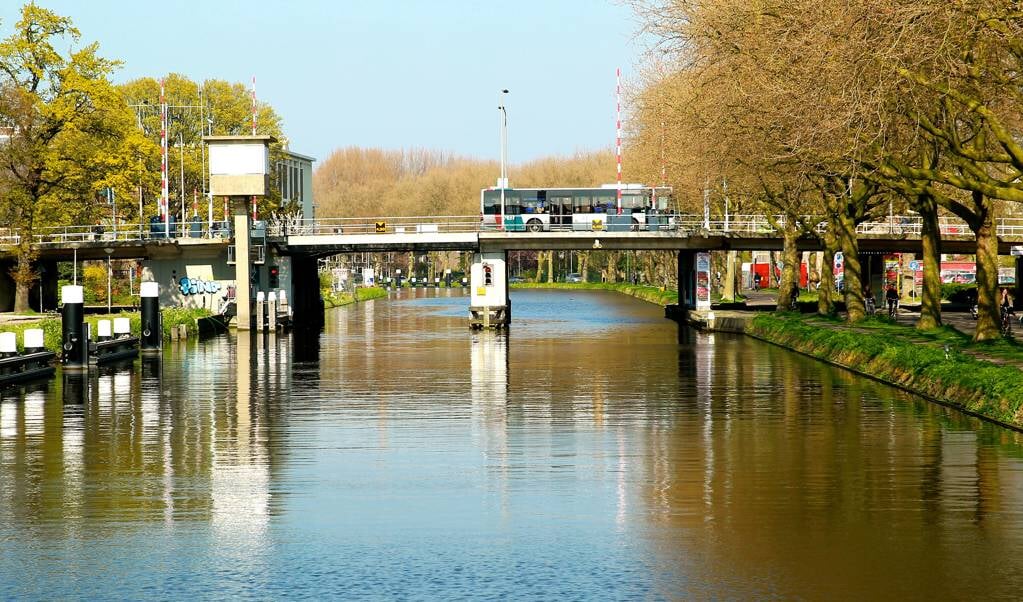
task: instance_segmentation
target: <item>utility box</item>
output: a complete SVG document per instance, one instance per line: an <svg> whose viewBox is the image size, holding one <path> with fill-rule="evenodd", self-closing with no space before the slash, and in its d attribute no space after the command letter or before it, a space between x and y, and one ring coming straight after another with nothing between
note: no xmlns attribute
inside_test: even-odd
<svg viewBox="0 0 1023 602"><path fill-rule="evenodd" d="M209 152L210 187L212 194L222 196L265 196L269 188L270 163L269 158L269 145L276 140L267 134L253 136L204 136L203 140L207 144Z"/></svg>

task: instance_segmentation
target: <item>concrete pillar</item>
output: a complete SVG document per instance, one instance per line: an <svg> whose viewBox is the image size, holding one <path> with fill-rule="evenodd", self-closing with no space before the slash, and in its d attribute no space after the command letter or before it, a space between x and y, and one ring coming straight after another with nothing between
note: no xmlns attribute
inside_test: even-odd
<svg viewBox="0 0 1023 602"><path fill-rule="evenodd" d="M510 322L511 305L507 280L507 251L486 251L473 254L473 261L470 271L470 326L474 328L498 329L505 328Z"/></svg>
<svg viewBox="0 0 1023 602"><path fill-rule="evenodd" d="M252 330L252 292L251 279L252 267L250 257L251 220L247 197L233 197L235 260L236 306L237 310L236 321L236 327L240 330Z"/></svg>
<svg viewBox="0 0 1023 602"><path fill-rule="evenodd" d="M159 301L159 284L155 282L141 282L140 287L141 309L141 330L140 334L141 346L142 353L158 353L162 346L162 328Z"/></svg>

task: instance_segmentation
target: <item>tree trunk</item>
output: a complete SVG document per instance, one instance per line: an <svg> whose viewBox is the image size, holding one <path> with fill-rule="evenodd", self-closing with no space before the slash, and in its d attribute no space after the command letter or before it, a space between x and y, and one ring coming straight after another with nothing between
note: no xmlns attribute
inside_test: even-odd
<svg viewBox="0 0 1023 602"><path fill-rule="evenodd" d="M921 240L924 266L921 299L921 314L916 327L923 330L936 328L942 325L941 308L941 285L940 262L941 248L940 229L938 221L937 204L931 195L924 193L917 196L917 210L922 217Z"/></svg>
<svg viewBox="0 0 1023 602"><path fill-rule="evenodd" d="M554 283L554 255L553 251L547 251L547 283Z"/></svg>
<svg viewBox="0 0 1023 602"><path fill-rule="evenodd" d="M723 289L721 295L721 301L734 302L736 294L735 279L735 260L736 252L731 250L726 252L725 273L723 283Z"/></svg>
<svg viewBox="0 0 1023 602"><path fill-rule="evenodd" d="M783 232L783 249L781 253L781 259L783 266L778 291L777 311L788 311L793 300L793 291L798 285L800 259L797 247L798 232L796 228L795 220L787 218Z"/></svg>
<svg viewBox="0 0 1023 602"><path fill-rule="evenodd" d="M978 298L978 317L974 341L997 339L1000 335L1000 320L998 292L998 244L993 203L978 192L973 192L974 204L978 209L978 219L974 229L977 244L976 265L976 275Z"/></svg>
<svg viewBox="0 0 1023 602"><path fill-rule="evenodd" d="M581 276L582 282L588 282L588 264L589 252L578 252L579 260L579 272Z"/></svg>
<svg viewBox="0 0 1023 602"><path fill-rule="evenodd" d="M32 268L35 254L26 242L19 246L16 266L12 273L15 285L14 313L25 313L31 311L29 300L29 293L37 275Z"/></svg>
<svg viewBox="0 0 1023 602"><path fill-rule="evenodd" d="M862 283L862 269L858 255L858 243L855 230L855 221L849 214L843 213L837 216L838 228L837 236L843 254L844 272L843 282L844 296L849 322L855 322L863 319L866 314L863 296Z"/></svg>

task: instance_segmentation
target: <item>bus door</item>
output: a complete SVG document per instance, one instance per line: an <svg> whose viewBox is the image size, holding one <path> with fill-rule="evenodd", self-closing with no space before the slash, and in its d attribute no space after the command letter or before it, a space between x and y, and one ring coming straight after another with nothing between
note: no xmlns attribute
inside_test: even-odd
<svg viewBox="0 0 1023 602"><path fill-rule="evenodd" d="M551 226L561 229L571 229L572 221L572 197L569 195L560 195L548 192L548 197L551 214Z"/></svg>

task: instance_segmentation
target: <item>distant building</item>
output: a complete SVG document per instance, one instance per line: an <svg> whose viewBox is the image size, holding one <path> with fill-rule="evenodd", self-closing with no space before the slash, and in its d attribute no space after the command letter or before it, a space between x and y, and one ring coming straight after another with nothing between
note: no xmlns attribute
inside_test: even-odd
<svg viewBox="0 0 1023 602"><path fill-rule="evenodd" d="M277 163L276 167L282 200L282 204L286 204L290 201L299 204L304 219L313 219L315 215L315 207L312 182L312 164L316 159L284 149L285 158Z"/></svg>

